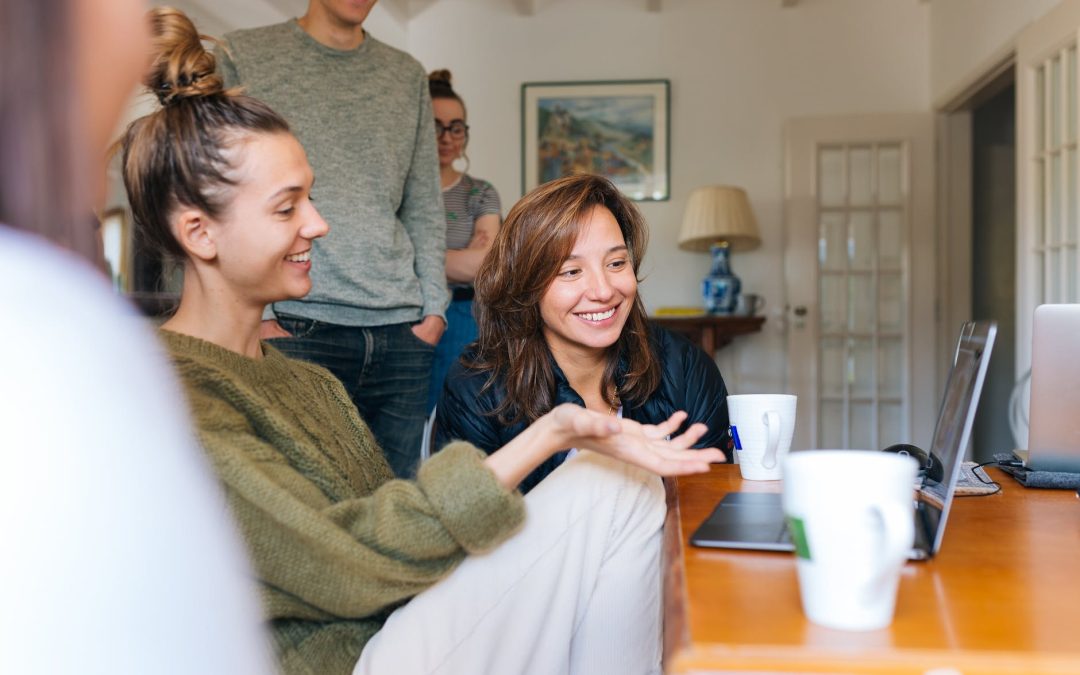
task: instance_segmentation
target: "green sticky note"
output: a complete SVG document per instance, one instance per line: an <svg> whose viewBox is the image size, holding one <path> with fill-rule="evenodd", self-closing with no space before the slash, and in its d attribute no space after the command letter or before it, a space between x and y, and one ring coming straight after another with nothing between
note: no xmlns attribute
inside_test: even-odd
<svg viewBox="0 0 1080 675"><path fill-rule="evenodd" d="M790 516L787 519L788 529L795 547L796 556L807 560L811 559L810 552L803 522L801 519Z"/></svg>

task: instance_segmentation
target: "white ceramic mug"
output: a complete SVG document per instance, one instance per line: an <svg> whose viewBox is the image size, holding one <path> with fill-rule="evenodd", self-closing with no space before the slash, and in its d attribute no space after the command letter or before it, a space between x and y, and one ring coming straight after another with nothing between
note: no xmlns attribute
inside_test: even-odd
<svg viewBox="0 0 1080 675"><path fill-rule="evenodd" d="M831 628L860 631L881 629L892 623L901 568L914 544L914 482L918 463L910 456L862 450L808 450L789 454L784 467L783 506L796 551L800 594L804 612L812 622Z"/></svg>
<svg viewBox="0 0 1080 675"><path fill-rule="evenodd" d="M781 394L754 394L750 395L728 395L727 402L732 437L735 443L735 452L742 477L748 480L781 480L783 459L789 450L792 442L796 412L797 396Z"/></svg>
<svg viewBox="0 0 1080 675"><path fill-rule="evenodd" d="M744 293L739 296L736 307L735 313L738 315L755 316L763 310L766 303L764 297L760 295L751 293Z"/></svg>

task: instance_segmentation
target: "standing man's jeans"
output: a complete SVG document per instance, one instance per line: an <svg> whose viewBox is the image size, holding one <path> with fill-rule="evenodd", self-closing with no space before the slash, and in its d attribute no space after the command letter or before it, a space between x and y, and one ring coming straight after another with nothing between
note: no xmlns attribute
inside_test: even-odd
<svg viewBox="0 0 1080 675"><path fill-rule="evenodd" d="M445 379L450 368L460 357L467 345L475 341L478 336L478 328L473 313L473 300L452 300L446 311L447 326L435 351L427 407L428 411L434 409L442 392Z"/></svg>
<svg viewBox="0 0 1080 675"><path fill-rule="evenodd" d="M274 339L268 342L288 356L326 367L342 382L360 414L371 430L396 476L415 477L420 455L434 347L416 337L408 323L369 327L349 327L279 314L276 320L294 337Z"/></svg>

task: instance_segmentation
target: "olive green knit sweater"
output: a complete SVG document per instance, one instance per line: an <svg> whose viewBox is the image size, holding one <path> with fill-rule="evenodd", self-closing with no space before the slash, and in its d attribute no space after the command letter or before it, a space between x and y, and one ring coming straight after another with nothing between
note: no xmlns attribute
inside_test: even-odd
<svg viewBox="0 0 1080 675"><path fill-rule="evenodd" d="M486 455L468 443L453 443L422 465L416 481L394 480L378 446L339 382L323 368L288 358L264 343L262 359L251 359L202 340L162 330L162 337L184 382L201 440L224 487L231 510L249 546L281 665L286 673L350 673L363 647L395 607L444 578L467 554L489 549L506 539L525 517L521 494L503 489L482 462Z"/></svg>

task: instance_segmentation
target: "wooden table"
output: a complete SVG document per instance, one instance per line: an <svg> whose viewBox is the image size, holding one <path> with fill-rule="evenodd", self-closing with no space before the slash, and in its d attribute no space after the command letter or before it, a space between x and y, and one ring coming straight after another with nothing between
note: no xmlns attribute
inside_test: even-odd
<svg viewBox="0 0 1080 675"><path fill-rule="evenodd" d="M690 340L700 345L707 354L714 356L717 350L730 343L734 337L760 331L765 320L764 316L727 316L702 314L694 316L651 316L651 321L669 330L686 335Z"/></svg>
<svg viewBox="0 0 1080 675"><path fill-rule="evenodd" d="M718 466L709 474L668 480L669 511L665 534L665 671L671 673L740 672L889 673L928 673L934 668L954 668L936 674L1080 673L1080 501L1073 490L1027 490L996 469L990 473L1004 485L1001 494L983 497L960 497L954 501L941 552L929 561L907 563L902 574L894 623L887 629L862 633L831 630L806 621L799 602L794 557L790 554L703 549L689 546L688 538L727 491L780 491L779 483L742 481L735 466Z"/></svg>

